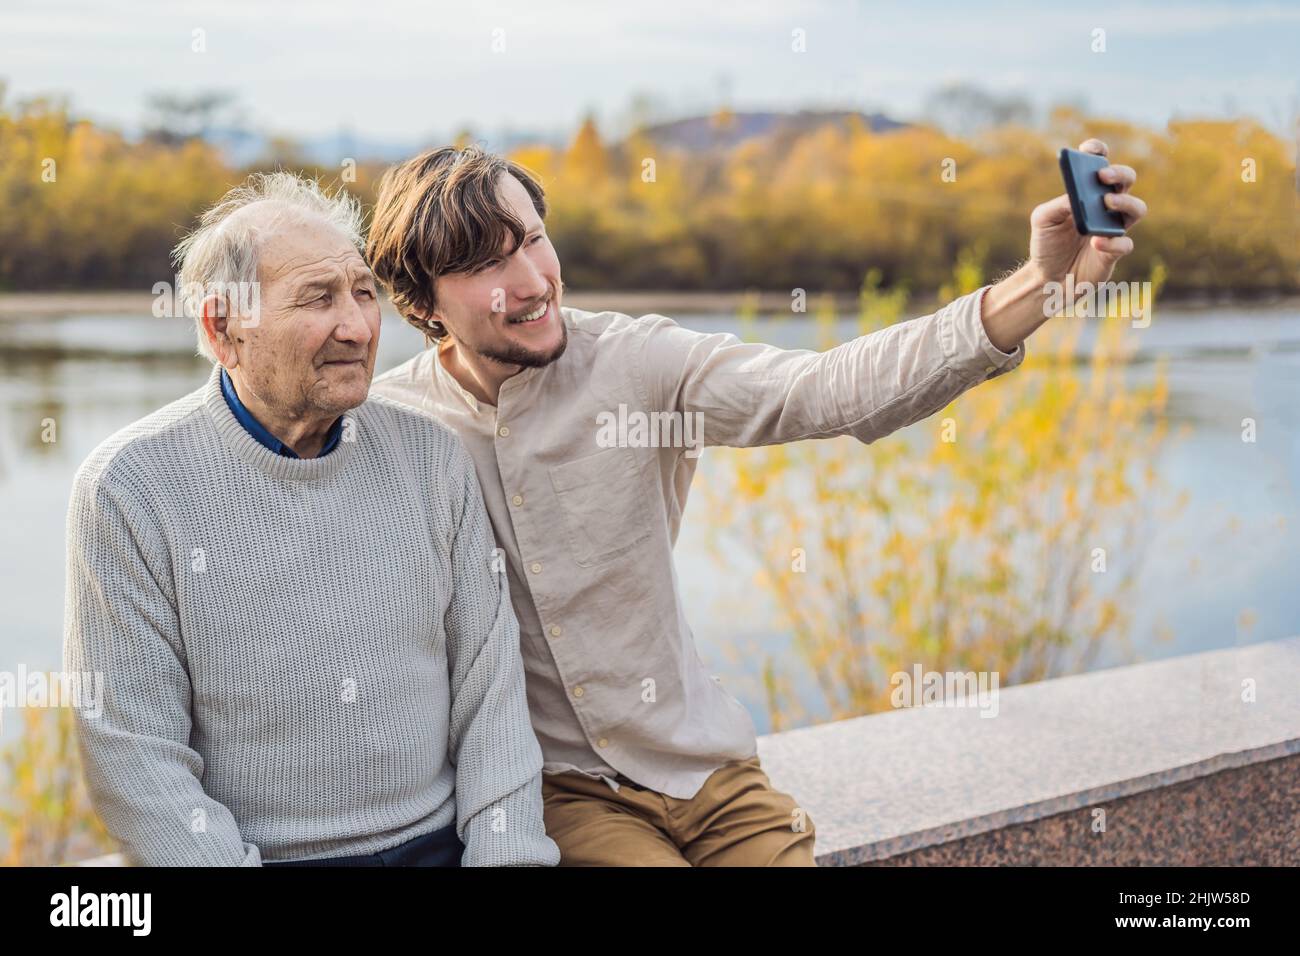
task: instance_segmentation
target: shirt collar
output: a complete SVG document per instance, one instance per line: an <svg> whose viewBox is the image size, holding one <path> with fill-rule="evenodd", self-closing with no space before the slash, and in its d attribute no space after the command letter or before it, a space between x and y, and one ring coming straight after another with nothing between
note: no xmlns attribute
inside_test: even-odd
<svg viewBox="0 0 1300 956"><path fill-rule="evenodd" d="M223 395L233 415L255 440L278 455L290 458L299 458L296 453L265 428L245 406L239 398L227 371L223 366L221 372L221 386ZM336 447L341 437L343 419L341 415L331 426L327 434L325 442L318 457L326 455Z"/></svg>
<svg viewBox="0 0 1300 956"><path fill-rule="evenodd" d="M466 403L470 409L477 413L489 412L495 414L498 406L479 401L476 397L461 385L443 363L441 353L451 343L445 337L430 349L432 362L434 366L433 377L437 379L443 387ZM519 387L550 366L526 366L506 380L501 387L502 392ZM502 396L498 394L498 405Z"/></svg>

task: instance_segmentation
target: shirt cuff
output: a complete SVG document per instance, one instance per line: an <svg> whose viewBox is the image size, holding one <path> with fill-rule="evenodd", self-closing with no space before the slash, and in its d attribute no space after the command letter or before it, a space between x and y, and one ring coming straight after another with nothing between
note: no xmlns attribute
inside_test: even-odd
<svg viewBox="0 0 1300 956"><path fill-rule="evenodd" d="M1025 350L1023 341L1011 352L1005 352L995 346L989 339L983 323L982 308L984 295L991 286L987 285L973 292L958 298L944 307L941 328L946 362L970 381L982 381L992 379L1011 371L1024 362Z"/></svg>

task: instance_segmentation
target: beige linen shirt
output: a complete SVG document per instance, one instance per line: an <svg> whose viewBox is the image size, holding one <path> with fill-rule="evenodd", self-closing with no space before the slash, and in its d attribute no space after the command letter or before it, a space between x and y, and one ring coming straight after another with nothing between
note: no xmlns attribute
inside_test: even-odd
<svg viewBox="0 0 1300 956"><path fill-rule="evenodd" d="M519 626L531 719L544 755L544 774L573 770L604 778L616 790L618 774L673 798L692 798L715 768L756 754L755 728L746 709L706 672L681 605L672 554L701 444L745 447L849 434L866 444L937 412L968 389L1020 366L1025 351L1001 352L988 339L979 311L986 286L920 318L895 324L821 353L744 342L731 334L693 332L656 313L639 317L561 307L569 344L560 359L542 368L525 368L502 384L496 407L478 401L452 378L431 348L375 379L374 391L425 411L460 435L474 461L505 568ZM675 433L637 427L649 420L672 425L664 413L678 413ZM677 447L653 447L664 437Z"/></svg>

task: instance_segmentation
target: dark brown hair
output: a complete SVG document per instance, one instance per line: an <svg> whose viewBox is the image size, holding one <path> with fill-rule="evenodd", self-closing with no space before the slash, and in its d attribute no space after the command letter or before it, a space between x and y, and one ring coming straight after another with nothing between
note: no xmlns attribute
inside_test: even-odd
<svg viewBox="0 0 1300 956"><path fill-rule="evenodd" d="M527 234L522 222L503 205L497 193L500 176L509 172L525 187L540 218L548 213L543 188L535 174L515 162L471 144L463 148L447 147L435 148L389 169L380 180L377 202L365 252L368 263L389 292L398 311L427 336L441 338L446 332L440 323L427 324L424 317L436 309L434 286L437 276L471 271L500 255L507 231L518 248Z"/></svg>

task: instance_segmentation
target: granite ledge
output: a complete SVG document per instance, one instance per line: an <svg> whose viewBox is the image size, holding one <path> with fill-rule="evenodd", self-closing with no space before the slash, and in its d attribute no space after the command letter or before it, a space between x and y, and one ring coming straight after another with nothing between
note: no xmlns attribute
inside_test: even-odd
<svg viewBox="0 0 1300 956"><path fill-rule="evenodd" d="M792 794L817 828L817 863L826 866L861 865L1223 772L1300 753L1300 636L1092 672L998 690L996 716L982 717L979 707L924 707L908 708L760 737L760 759L774 786ZM1255 701L1243 701L1246 686L1254 686Z"/></svg>

